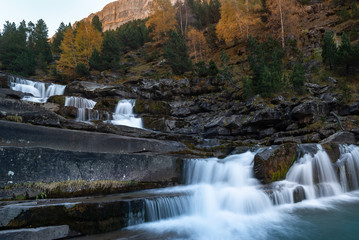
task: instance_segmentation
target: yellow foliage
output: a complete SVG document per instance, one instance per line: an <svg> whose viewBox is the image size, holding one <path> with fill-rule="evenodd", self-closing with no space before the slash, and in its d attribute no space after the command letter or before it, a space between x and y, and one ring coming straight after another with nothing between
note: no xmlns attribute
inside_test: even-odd
<svg viewBox="0 0 359 240"><path fill-rule="evenodd" d="M76 52L75 47L75 42L73 30L72 28L68 28L64 33L64 37L62 42L60 48L62 52L59 61L57 61L57 71L58 71L67 75L71 75L73 74L77 64Z"/></svg>
<svg viewBox="0 0 359 240"><path fill-rule="evenodd" d="M170 30L175 28L177 24L176 19L176 13L174 8L172 5L170 0L154 0L151 5L150 10L150 14L149 19L146 24L147 27L151 29L151 34L158 42L161 38L165 37Z"/></svg>
<svg viewBox="0 0 359 240"><path fill-rule="evenodd" d="M96 30L90 22L81 22L78 26L76 30L75 42L76 52L78 62L82 63L86 66L89 67L89 60L93 52L96 48L100 53L103 37L102 39L102 34L97 30Z"/></svg>
<svg viewBox="0 0 359 240"><path fill-rule="evenodd" d="M191 26L187 33L187 37L189 45L191 51L195 56L195 61L198 62L198 57L201 61L205 57L207 49L206 39L200 31L192 27Z"/></svg>
<svg viewBox="0 0 359 240"><path fill-rule="evenodd" d="M89 60L91 56L94 49L101 50L102 41L103 39L101 33L92 26L90 22L82 22L77 25L75 36L73 29L69 28L64 32L64 38L61 44L60 48L62 52L60 56L60 59L57 63L57 69L58 71L67 75L74 75L76 67L78 63L82 63L89 68Z"/></svg>
<svg viewBox="0 0 359 240"><path fill-rule="evenodd" d="M217 35L221 38L225 40L226 42L230 42L249 36L249 27L259 22L258 14L254 12L258 10L258 0L223 0L221 8L221 18L216 28Z"/></svg>

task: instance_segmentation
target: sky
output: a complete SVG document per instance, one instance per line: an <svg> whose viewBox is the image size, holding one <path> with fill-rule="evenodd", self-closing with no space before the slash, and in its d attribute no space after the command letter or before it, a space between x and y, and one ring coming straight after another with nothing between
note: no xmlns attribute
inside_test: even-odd
<svg viewBox="0 0 359 240"><path fill-rule="evenodd" d="M71 24L86 17L92 13L102 10L105 5L116 0L0 0L0 7L1 11L0 16L0 26L1 32L6 21L14 22L18 25L24 19L27 23L31 21L36 24L39 19L43 19L47 25L49 30L49 37L53 36L58 28L61 22L67 24L71 21Z"/></svg>

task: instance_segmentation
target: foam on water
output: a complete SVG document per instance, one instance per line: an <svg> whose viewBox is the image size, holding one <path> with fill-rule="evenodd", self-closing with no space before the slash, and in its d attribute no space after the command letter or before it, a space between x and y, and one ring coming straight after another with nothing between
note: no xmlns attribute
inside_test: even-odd
<svg viewBox="0 0 359 240"><path fill-rule="evenodd" d="M122 125L137 128L143 128L142 122L142 118L136 118L134 114L133 113L133 108L135 105L136 101L134 100L128 100L124 99L126 100L120 100L117 105L115 111L113 115L113 120L110 122L114 125Z"/></svg>

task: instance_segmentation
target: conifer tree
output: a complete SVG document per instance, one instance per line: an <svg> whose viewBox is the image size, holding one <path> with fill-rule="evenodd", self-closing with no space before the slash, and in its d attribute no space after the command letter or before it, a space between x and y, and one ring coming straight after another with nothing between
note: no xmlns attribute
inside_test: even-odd
<svg viewBox="0 0 359 240"><path fill-rule="evenodd" d="M337 56L337 48L335 42L334 44L333 35L331 32L326 32L324 36L322 48L322 58L324 63L328 65L332 71L334 68L335 60Z"/></svg>
<svg viewBox="0 0 359 240"><path fill-rule="evenodd" d="M304 70L302 64L296 64L294 67L292 74L290 76L290 80L292 84L295 91L300 94L303 94L305 81L306 80Z"/></svg>
<svg viewBox="0 0 359 240"><path fill-rule="evenodd" d="M39 66L44 66L43 64L49 63L52 59L51 48L48 39L48 29L46 24L43 19L39 19L35 27L33 35L34 37L34 51L37 58L39 62L38 63Z"/></svg>
<svg viewBox="0 0 359 240"><path fill-rule="evenodd" d="M102 32L103 28L102 30L102 23L99 18L98 15L95 15L92 20L91 23L94 28L100 32Z"/></svg>
<svg viewBox="0 0 359 240"><path fill-rule="evenodd" d="M56 32L54 37L52 41L51 47L53 54L58 55L60 55L61 51L60 49L61 43L64 37L64 31L70 26L67 26L62 22Z"/></svg>
<svg viewBox="0 0 359 240"><path fill-rule="evenodd" d="M164 58L168 61L168 63L171 67L174 74L180 75L187 71L190 71L192 68L192 64L189 58L187 45L186 44L183 35L172 30L171 29L169 36L169 38L166 43L164 47L164 51L163 54Z"/></svg>
<svg viewBox="0 0 359 240"><path fill-rule="evenodd" d="M121 53L120 51L121 49L119 42L117 40L115 31L106 31L104 37L102 44L101 51L101 59L103 63L103 67L106 69L111 69L116 68L120 65L119 64Z"/></svg>

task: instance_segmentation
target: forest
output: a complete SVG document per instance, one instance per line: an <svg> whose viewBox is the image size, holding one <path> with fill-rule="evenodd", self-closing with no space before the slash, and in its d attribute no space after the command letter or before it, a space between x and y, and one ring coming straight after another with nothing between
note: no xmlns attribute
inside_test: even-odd
<svg viewBox="0 0 359 240"><path fill-rule="evenodd" d="M91 22L79 22L74 25L61 23L55 35L49 38L47 25L41 18L36 24L24 21L18 24L6 22L0 35L0 70L25 76L50 76L61 82L67 82L77 78L84 79L103 71L110 71L120 73L124 82L128 77L129 71L139 71L145 66L155 66L154 62L163 62L165 66L157 70L140 73L141 77L163 78L170 77L202 78L209 77L215 78L243 91L242 97L247 98L259 94L265 98L290 88L297 94L304 94L308 71L304 66L309 59L320 59L325 69L311 69L309 73L333 74L356 77L359 61L358 24L359 16L358 1L350 0L332 0L338 25L348 23L345 31L338 32L330 28L325 29L319 48L303 50L305 43L300 40L304 30L299 23L306 17L305 8L312 1L306 0L191 0L177 1L173 6L169 0L153 0L148 19L130 21L117 29L103 32L101 20L96 15ZM343 84L343 91L349 92L347 84Z"/></svg>

